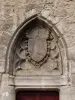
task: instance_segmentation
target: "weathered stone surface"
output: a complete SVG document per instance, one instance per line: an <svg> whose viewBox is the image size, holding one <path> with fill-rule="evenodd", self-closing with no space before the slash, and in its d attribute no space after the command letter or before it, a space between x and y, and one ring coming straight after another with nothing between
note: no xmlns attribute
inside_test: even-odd
<svg viewBox="0 0 75 100"><path fill-rule="evenodd" d="M5 59L6 47L7 46L0 45L0 60L4 60Z"/></svg>
<svg viewBox="0 0 75 100"><path fill-rule="evenodd" d="M42 16L48 18L50 13L50 11L48 10L42 10L41 13Z"/></svg>
<svg viewBox="0 0 75 100"><path fill-rule="evenodd" d="M75 52L74 47L73 45L72 47L68 48L68 57L70 60L74 60L75 62L75 54L74 56Z"/></svg>
<svg viewBox="0 0 75 100"><path fill-rule="evenodd" d="M58 28L61 33L62 34L66 34L66 30L67 31L69 26L64 19L60 19L59 17L56 18L59 18L58 22L56 24L57 29Z"/></svg>
<svg viewBox="0 0 75 100"><path fill-rule="evenodd" d="M1 60L3 61L0 60L0 72L3 73L5 72L5 61Z"/></svg>
<svg viewBox="0 0 75 100"><path fill-rule="evenodd" d="M67 82L65 86L58 86L55 88L59 87L60 93L60 100L75 100L75 0L0 0L0 77L1 77L1 73L4 73L5 71L5 61L7 46L11 37L18 26L26 19L34 15L39 13L40 16L40 14L44 17L51 21L58 29L62 35L62 36L65 40L67 46L68 62L70 63L70 67L68 64L68 70L63 65L63 73L65 73L65 77L67 76L68 76L67 74L69 73L69 78L71 78L72 81L70 86L67 85L69 85ZM48 73L46 73L46 70L50 72L53 69L49 69L55 67L58 65L55 60L54 62L50 59L49 58L48 66L46 65L40 68L42 69L36 68L36 71L34 66L32 67L28 62L24 63L21 65L23 69L24 69L20 74L20 70L19 69L18 75L22 74L23 76L23 72L25 73L24 75L41 74L43 71L43 75L48 75ZM31 57L35 59L36 61L40 59L44 56L46 51L47 51L46 46L46 44L42 41L44 40L35 39L35 43L32 42L34 42L32 39L28 41L30 46L29 50ZM5 78L4 79L2 83L0 90L2 89L2 93L6 92L6 94L5 95L8 95L7 91L8 92L10 92L8 98L5 96L3 98L3 99L0 98L0 100L12 100L15 96L13 97L15 90L13 86L10 86L6 85L4 89L4 84L8 83L6 82L4 82ZM27 84L31 83L35 85L38 81L39 85L41 83L40 89L42 87L43 89L44 85L51 84L58 84L58 80L56 79L54 80L50 79L50 82L52 83L48 83L46 79L46 81L44 81L44 77L40 79L40 80L32 83L32 80L30 79ZM65 54L64 48L61 42L57 44L59 45L58 46L62 48L61 51L63 62L65 66L67 64L65 62L66 58L64 58ZM54 58L57 54L58 56L58 52L54 51L52 51L51 56L53 60ZM20 51L20 58L25 58L25 51ZM68 80L70 79L64 78L64 79L63 83L60 78L59 81L60 81L59 83L63 85L67 80L70 81ZM56 47L53 42L51 45L51 49L57 48ZM35 37L37 32L35 30L35 34L29 35L29 37ZM47 38L45 34L38 34L40 35L39 37L43 36L43 38ZM37 44L36 50L35 48L33 52L33 48L36 47L32 44ZM21 79L19 83L23 83ZM42 33L43 29L39 32ZM43 48L43 50L40 50L40 48ZM24 83L22 84L18 84L20 85L24 85ZM48 88L52 88L50 85ZM30 69L32 71L27 71ZM15 81L18 83L18 82L16 79ZM26 73L24 70L27 70ZM52 74L55 75L55 72ZM24 43L23 45L20 45L23 47ZM38 52L38 53L35 52L39 51ZM60 64L59 64L60 66L62 65ZM66 69L66 74L65 72ZM63 75L62 77L64 77ZM53 85L55 86L57 85ZM59 40L60 42L60 39ZM39 45L40 44L42 45ZM33 69L35 70L32 70ZM0 79L1 81L1 78ZM35 87L36 89L36 86Z"/></svg>
<svg viewBox="0 0 75 100"><path fill-rule="evenodd" d="M38 13L35 11L37 10L33 9L31 10L25 14L26 19Z"/></svg>
<svg viewBox="0 0 75 100"><path fill-rule="evenodd" d="M1 85L1 80L2 76L1 78L2 74L0 72L0 87Z"/></svg>
<svg viewBox="0 0 75 100"><path fill-rule="evenodd" d="M62 86L61 89L60 94L63 94L60 96L60 100L64 100L62 99L67 100L74 100L75 94L74 95L75 89L75 87L67 86Z"/></svg>
<svg viewBox="0 0 75 100"><path fill-rule="evenodd" d="M75 41L75 34L72 32L67 32L69 33L63 36L67 44L67 46L68 48L74 46L75 44L74 39Z"/></svg>
<svg viewBox="0 0 75 100"><path fill-rule="evenodd" d="M3 30L11 32L13 25L13 18L14 10L14 6L12 5L5 4L4 7L5 11L4 9L4 16L5 18L4 23Z"/></svg>
<svg viewBox="0 0 75 100"><path fill-rule="evenodd" d="M72 86L74 86L75 88L75 73L73 73L72 76Z"/></svg>
<svg viewBox="0 0 75 100"><path fill-rule="evenodd" d="M12 100L15 100L15 88L14 90L15 87L11 85L10 87L9 84L9 75L7 74L3 74L2 76L1 89L0 87L1 91L0 89L1 96L1 100L10 100L8 99Z"/></svg>
<svg viewBox="0 0 75 100"><path fill-rule="evenodd" d="M11 37L9 33L8 35L8 33L4 31L1 36L0 39L0 45L5 46L7 46Z"/></svg>
<svg viewBox="0 0 75 100"><path fill-rule="evenodd" d="M71 60L71 72L72 74L75 73L75 61L73 60Z"/></svg>

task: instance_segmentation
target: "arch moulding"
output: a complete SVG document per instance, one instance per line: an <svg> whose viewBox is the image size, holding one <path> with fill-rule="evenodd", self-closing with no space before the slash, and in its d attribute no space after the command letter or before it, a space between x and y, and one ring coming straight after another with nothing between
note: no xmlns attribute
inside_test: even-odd
<svg viewBox="0 0 75 100"><path fill-rule="evenodd" d="M13 79L14 80L13 83L16 89L23 88L56 88L60 89L60 86L65 85L67 85L68 81L68 72L67 55L66 44L64 39L60 32L59 31L56 27L48 17L46 18L44 15L40 14L34 14L34 15L28 18L18 27L13 36L9 44L8 51L7 49L6 61L6 65L5 63L6 69L6 73L10 75L9 76L13 76ZM10 82L10 86L12 83L12 82ZM11 79L12 79L11 77L8 78Z"/></svg>

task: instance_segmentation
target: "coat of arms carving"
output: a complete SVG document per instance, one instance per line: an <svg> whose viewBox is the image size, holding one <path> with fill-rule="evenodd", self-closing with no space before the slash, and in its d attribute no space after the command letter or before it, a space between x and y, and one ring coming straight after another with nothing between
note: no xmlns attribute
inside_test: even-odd
<svg viewBox="0 0 75 100"><path fill-rule="evenodd" d="M62 69L59 67L62 66L62 59L59 46L58 44L59 40L58 42L58 37L54 35L55 33L55 32L52 27L48 26L47 23L46 23L43 21L36 19L38 20L35 20L30 24L22 31L22 37L21 35L17 38L19 38L17 44L16 42L16 46L15 48L17 49L14 49L14 59L13 57L14 61L13 66L15 66L15 70L14 68L15 71L24 70L30 70L35 69L33 70L41 69L42 71L40 72L41 74L44 68L48 73L49 73L53 71L54 70L58 70Z"/></svg>

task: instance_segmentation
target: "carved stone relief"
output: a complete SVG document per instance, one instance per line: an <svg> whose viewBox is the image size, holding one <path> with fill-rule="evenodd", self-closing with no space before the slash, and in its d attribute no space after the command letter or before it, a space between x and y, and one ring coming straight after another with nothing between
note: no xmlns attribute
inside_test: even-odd
<svg viewBox="0 0 75 100"><path fill-rule="evenodd" d="M55 32L52 27L48 26L45 22L38 19L36 19L30 23L26 28L27 29L23 29L23 30L19 36L18 35L17 43L16 41L13 51L13 56L12 54L13 61L12 59L13 63L14 73L23 73L23 72L27 74L27 75L29 74L34 75L32 74L39 75L50 75L53 71L61 74L62 62L62 58L60 50L59 45L58 46L59 41L58 37L54 35L55 33Z"/></svg>

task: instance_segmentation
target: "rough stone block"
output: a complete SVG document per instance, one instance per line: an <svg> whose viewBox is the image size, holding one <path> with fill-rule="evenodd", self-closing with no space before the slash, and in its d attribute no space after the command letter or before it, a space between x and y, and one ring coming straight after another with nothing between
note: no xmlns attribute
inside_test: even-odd
<svg viewBox="0 0 75 100"><path fill-rule="evenodd" d="M36 10L34 9L32 9L32 10L26 13L25 15L26 19L36 14Z"/></svg>
<svg viewBox="0 0 75 100"><path fill-rule="evenodd" d="M42 16L46 18L48 18L50 13L50 11L48 10L42 10L41 13Z"/></svg>

